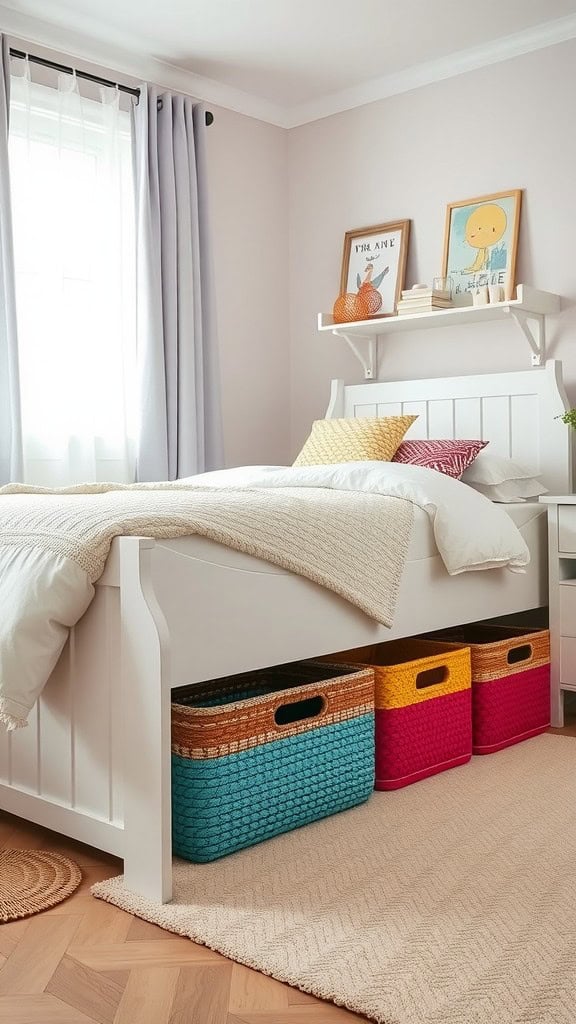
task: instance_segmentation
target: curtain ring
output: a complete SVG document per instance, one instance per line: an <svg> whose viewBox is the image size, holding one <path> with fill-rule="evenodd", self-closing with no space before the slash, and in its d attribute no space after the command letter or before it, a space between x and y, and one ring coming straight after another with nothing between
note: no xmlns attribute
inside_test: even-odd
<svg viewBox="0 0 576 1024"><path fill-rule="evenodd" d="M157 111L161 111L163 108L163 100L160 96L157 99Z"/></svg>

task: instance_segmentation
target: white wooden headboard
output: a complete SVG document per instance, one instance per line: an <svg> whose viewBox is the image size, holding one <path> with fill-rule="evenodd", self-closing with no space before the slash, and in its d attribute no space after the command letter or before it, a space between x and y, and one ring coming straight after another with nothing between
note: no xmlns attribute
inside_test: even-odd
<svg viewBox="0 0 576 1024"><path fill-rule="evenodd" d="M395 382L376 382L346 386L342 380L334 380L326 418L398 415L404 413L417 414L418 418L408 433L409 438L469 438L489 440L491 451L515 460L542 478L544 484L552 494L572 493L572 430L556 418L569 408L562 381L562 362L550 359L545 365L524 371Z"/></svg>

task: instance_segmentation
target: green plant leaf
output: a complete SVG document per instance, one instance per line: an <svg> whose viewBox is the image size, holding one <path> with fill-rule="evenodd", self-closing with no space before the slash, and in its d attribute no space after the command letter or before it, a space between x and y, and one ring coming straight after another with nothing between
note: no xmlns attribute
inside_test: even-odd
<svg viewBox="0 0 576 1024"><path fill-rule="evenodd" d="M573 429L576 429L576 409L571 409L561 415L554 418L561 419L563 423L569 426Z"/></svg>

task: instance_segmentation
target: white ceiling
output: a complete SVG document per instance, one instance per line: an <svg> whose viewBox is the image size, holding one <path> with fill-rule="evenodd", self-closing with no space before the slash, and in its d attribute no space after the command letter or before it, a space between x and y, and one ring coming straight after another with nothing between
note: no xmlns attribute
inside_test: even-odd
<svg viewBox="0 0 576 1024"><path fill-rule="evenodd" d="M576 35L576 0L484 0L478 5L459 0L312 0L3 0L4 9L38 19L65 32L79 33L102 44L157 60L179 71L225 86L228 94L237 96L236 108L249 113L250 98L278 115L268 117L289 126L429 81Z"/></svg>

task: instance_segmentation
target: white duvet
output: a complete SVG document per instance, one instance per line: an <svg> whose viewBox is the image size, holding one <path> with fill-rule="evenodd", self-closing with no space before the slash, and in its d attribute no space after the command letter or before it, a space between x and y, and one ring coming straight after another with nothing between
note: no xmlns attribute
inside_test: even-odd
<svg viewBox="0 0 576 1024"><path fill-rule="evenodd" d="M504 510L467 485L434 470L407 464L368 461L322 466L280 467L244 467L207 473L180 481L185 486L204 485L214 487L325 487L338 490L361 491L406 499L426 512L432 522L436 545L449 574L506 566L519 572L530 560L529 551L519 531Z"/></svg>
<svg viewBox="0 0 576 1024"><path fill-rule="evenodd" d="M330 466L286 467L247 467L204 474L177 482L179 488L213 487L280 488L326 488L401 498L424 510L432 522L436 544L448 573L452 575L467 571L507 567L520 572L529 560L529 551L519 531L505 512L469 486L430 469L395 463L359 462ZM85 612L94 594L93 584L79 566L66 557L38 548L3 544L0 532L0 719L10 728L24 723L33 694L36 698L50 674L68 635L68 630ZM9 500L9 488L0 491L0 500Z"/></svg>

